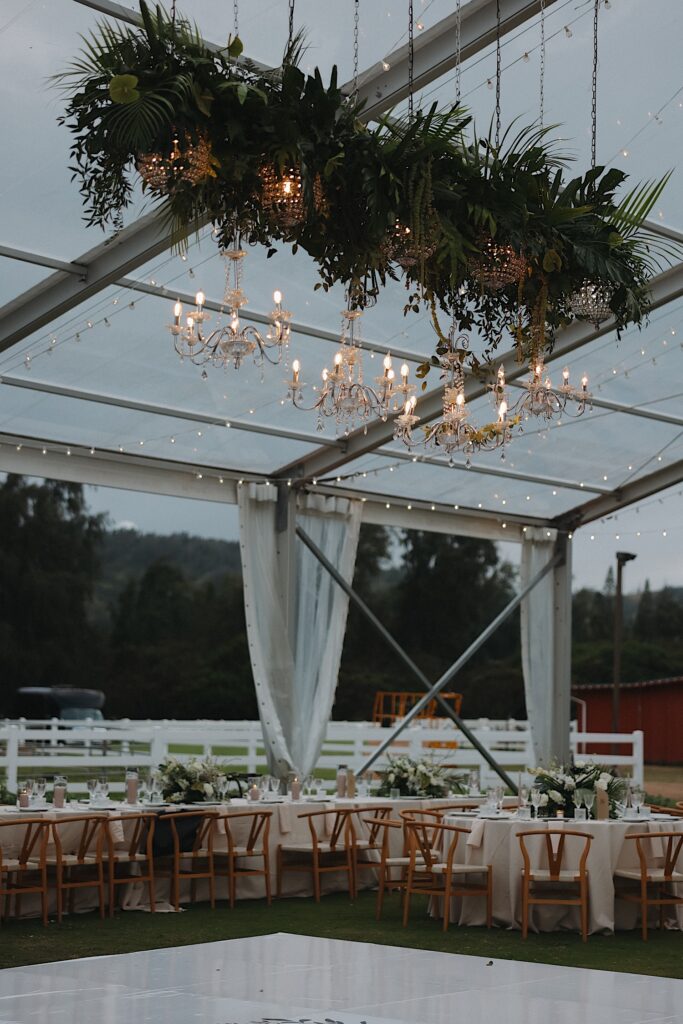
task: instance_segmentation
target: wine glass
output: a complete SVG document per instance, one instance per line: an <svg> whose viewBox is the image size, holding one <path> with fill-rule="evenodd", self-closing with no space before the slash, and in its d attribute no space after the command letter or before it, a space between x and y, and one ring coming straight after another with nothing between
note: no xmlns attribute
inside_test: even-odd
<svg viewBox="0 0 683 1024"><path fill-rule="evenodd" d="M275 795L280 793L280 778L274 775L270 777L270 791Z"/></svg>
<svg viewBox="0 0 683 1024"><path fill-rule="evenodd" d="M541 791L537 787L533 787L530 795L531 803L534 809L534 817L537 819L539 815L539 810L541 802Z"/></svg>
<svg viewBox="0 0 683 1024"><path fill-rule="evenodd" d="M95 801L98 789L98 782L97 778L88 778L86 782L86 786L89 796L89 801L91 804Z"/></svg>
<svg viewBox="0 0 683 1024"><path fill-rule="evenodd" d="M37 802L43 804L47 789L47 779L44 777L40 777L35 780L33 792Z"/></svg>
<svg viewBox="0 0 683 1024"><path fill-rule="evenodd" d="M146 803L148 799L148 781L144 776L140 776L138 783L138 802L142 804Z"/></svg>
<svg viewBox="0 0 683 1024"><path fill-rule="evenodd" d="M595 794L594 790L590 790L586 789L583 793L583 802L586 807L587 811L587 816L589 820L592 816L592 809L594 805L595 799Z"/></svg>
<svg viewBox="0 0 683 1024"><path fill-rule="evenodd" d="M219 775L215 782L215 787L218 797L222 802L225 798L228 786L228 778L224 775Z"/></svg>
<svg viewBox="0 0 683 1024"><path fill-rule="evenodd" d="M100 777L98 780L98 787L97 794L99 798L103 802L107 802L109 795L109 780L105 777Z"/></svg>
<svg viewBox="0 0 683 1024"><path fill-rule="evenodd" d="M637 814L640 814L642 804L645 802L645 793L642 787L638 786L632 786L632 800Z"/></svg>

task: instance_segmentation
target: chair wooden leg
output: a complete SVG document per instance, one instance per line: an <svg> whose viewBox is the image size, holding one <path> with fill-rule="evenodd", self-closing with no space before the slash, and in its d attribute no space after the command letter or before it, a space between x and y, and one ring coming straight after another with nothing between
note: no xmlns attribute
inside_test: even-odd
<svg viewBox="0 0 683 1024"><path fill-rule="evenodd" d="M411 897L410 884L410 878L408 878L406 882L406 886L404 894L403 919L403 927L406 927L408 923Z"/></svg>
<svg viewBox="0 0 683 1024"><path fill-rule="evenodd" d="M15 918L19 919L21 915L21 894L16 892L15 897L15 906L14 908Z"/></svg>
<svg viewBox="0 0 683 1024"><path fill-rule="evenodd" d="M281 846L278 846L276 853L276 894L277 898L280 898L282 894L282 877L283 873L282 852Z"/></svg>
<svg viewBox="0 0 683 1024"><path fill-rule="evenodd" d="M347 869L349 893L352 901L355 901L356 897L356 869L355 860L350 849L347 853Z"/></svg>
<svg viewBox="0 0 683 1024"><path fill-rule="evenodd" d="M47 877L47 872L46 868L43 868L41 874L41 885L42 883L41 898L42 920L44 926L48 926L48 900Z"/></svg>
<svg viewBox="0 0 683 1024"><path fill-rule="evenodd" d="M235 859L228 853L228 879L229 901L229 905L232 910L234 908L236 893L235 863Z"/></svg>
<svg viewBox="0 0 683 1024"><path fill-rule="evenodd" d="M56 896L57 918L58 923L62 924L63 904L62 873L58 866L56 870L56 875L55 879L56 883Z"/></svg>
<svg viewBox="0 0 683 1024"><path fill-rule="evenodd" d="M522 884L522 939L526 940L528 934L529 916L529 888L527 879L523 877Z"/></svg>
<svg viewBox="0 0 683 1024"><path fill-rule="evenodd" d="M451 895L452 879L451 875L447 873L444 882L443 911L443 922L442 929L444 932L448 929L450 918L450 911Z"/></svg>
<svg viewBox="0 0 683 1024"><path fill-rule="evenodd" d="M272 902L270 870L270 860L268 850L265 848L263 857L264 867L264 872L265 888L267 903L270 906Z"/></svg>
<svg viewBox="0 0 683 1024"><path fill-rule="evenodd" d="M105 916L105 907L106 903L105 896L105 888L104 871L103 862L98 863L97 884L99 902L99 915L101 920L104 920Z"/></svg>
<svg viewBox="0 0 683 1024"><path fill-rule="evenodd" d="M588 937L588 892L587 887L584 882L581 886L581 904L580 911L582 940L587 943Z"/></svg>
<svg viewBox="0 0 683 1024"><path fill-rule="evenodd" d="M210 904L212 910L215 910L215 874L213 858L209 857L209 882Z"/></svg>
<svg viewBox="0 0 683 1024"><path fill-rule="evenodd" d="M641 917L642 935L643 941L648 941L648 901L647 884L641 881Z"/></svg>
<svg viewBox="0 0 683 1024"><path fill-rule="evenodd" d="M114 862L111 862L109 868L109 916L110 918L114 916L115 904L116 900L115 895L115 869Z"/></svg>
<svg viewBox="0 0 683 1024"><path fill-rule="evenodd" d="M379 874L378 891L376 905L376 920L380 920L382 915L383 907L384 895L386 880L386 865L381 865Z"/></svg>
<svg viewBox="0 0 683 1024"><path fill-rule="evenodd" d="M156 910L155 876L154 875L153 860L150 859L147 863L148 869L149 881L148 879L150 912L155 914Z"/></svg>
<svg viewBox="0 0 683 1024"><path fill-rule="evenodd" d="M319 869L319 857L316 850L312 857L313 865L313 871L314 891L315 901L319 904L321 897L321 881Z"/></svg>
<svg viewBox="0 0 683 1024"><path fill-rule="evenodd" d="M487 907L487 928L492 928L492 909L493 899L492 901L493 893L492 888L493 884L492 869L492 865L489 865L487 871L487 893L486 897Z"/></svg>

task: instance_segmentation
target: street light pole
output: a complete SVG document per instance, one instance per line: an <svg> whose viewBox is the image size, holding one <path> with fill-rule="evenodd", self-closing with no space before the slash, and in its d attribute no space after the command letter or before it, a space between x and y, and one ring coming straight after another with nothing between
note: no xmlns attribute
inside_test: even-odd
<svg viewBox="0 0 683 1024"><path fill-rule="evenodd" d="M616 552L617 565L616 588L613 622L614 626L613 643L613 679L612 712L612 733L618 733L620 722L620 699L621 663L623 636L623 614L622 581L623 566L627 562L635 559L637 555L627 552Z"/></svg>

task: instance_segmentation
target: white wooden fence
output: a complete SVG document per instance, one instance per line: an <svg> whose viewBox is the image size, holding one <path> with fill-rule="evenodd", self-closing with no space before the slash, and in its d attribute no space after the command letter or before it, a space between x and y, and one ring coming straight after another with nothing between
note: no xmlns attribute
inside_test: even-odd
<svg viewBox="0 0 683 1024"><path fill-rule="evenodd" d="M73 794L85 793L87 776L105 773L112 783L122 780L125 768L133 765L140 768L157 766L167 755L182 757L211 755L230 765L231 770L254 773L267 769L260 723L249 721L113 721L76 723L57 720L30 721L22 719L0 722L0 774L9 790L16 791L18 779L39 775L65 774L69 779L69 789ZM386 753L428 757L464 770L479 769L483 786L494 784L498 776L451 722L431 726L419 725L407 727ZM387 736L387 728L364 722L330 722L316 771L330 775L340 762L356 770ZM576 757L619 767L643 785L643 733L615 734L580 733L572 730L571 745ZM514 776L534 764L527 723L518 721L494 722L483 719L467 722L485 748L491 752L498 763ZM373 767L380 769L387 762L385 753ZM613 744L618 744L620 754L611 754Z"/></svg>

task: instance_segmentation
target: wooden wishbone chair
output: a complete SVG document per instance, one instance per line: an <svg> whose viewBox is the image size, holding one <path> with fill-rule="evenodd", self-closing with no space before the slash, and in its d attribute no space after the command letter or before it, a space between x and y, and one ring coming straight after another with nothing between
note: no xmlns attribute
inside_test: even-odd
<svg viewBox="0 0 683 1024"><path fill-rule="evenodd" d="M443 899L443 931L447 930L450 917L450 904L453 897L482 896L486 898L487 928L492 924L492 865L461 864L454 862L460 836L470 835L470 828L426 821L408 820L406 824L409 862L407 872L404 902L403 925L407 926L412 895L420 894ZM468 875L484 875L484 880L471 882L467 881Z"/></svg>
<svg viewBox="0 0 683 1024"><path fill-rule="evenodd" d="M674 886L683 884L683 859L681 855L683 848L683 831L662 831L660 832L627 834L626 840L635 842L639 861L639 868L623 868L615 870L615 878L640 882L639 890L632 892L627 889L614 893L617 897L627 901L640 903L641 917L642 937L645 942L648 938L648 907L658 905L660 930L664 925L664 906L683 906L683 896L677 895ZM667 840L661 866L654 866L654 856L648 861L647 851L644 844ZM650 887L654 887L654 895L650 896ZM679 857L682 861L679 866Z"/></svg>
<svg viewBox="0 0 683 1024"><path fill-rule="evenodd" d="M64 896L66 891L69 895L69 913L73 913L75 890L83 888L97 888L100 919L105 919L105 890L104 851L106 840L106 816L94 814L63 817L52 821L51 826L54 843L54 853L48 853L46 861L55 868L58 924L62 922Z"/></svg>
<svg viewBox="0 0 683 1024"><path fill-rule="evenodd" d="M581 933L583 941L587 941L589 918L589 875L586 865L593 837L590 833L563 828L561 829L531 830L518 833L523 860L522 885L522 938L527 939L529 923L529 908L534 905L563 905L580 907ZM573 868L562 867L566 852L565 845L567 836L582 838L584 842L577 866ZM538 868L532 867L530 850L526 840L535 837L541 845L541 850L545 855L547 867ZM532 892L533 883L560 887L560 892L555 897L536 895ZM578 884L578 896L567 888ZM553 845L554 836L558 844Z"/></svg>
<svg viewBox="0 0 683 1024"><path fill-rule="evenodd" d="M354 868L356 837L353 819L357 811L353 809L324 810L301 813L297 818L307 820L310 833L310 843L285 842L277 846L277 896L281 897L283 876L288 872L308 873L312 875L315 900L320 903L322 874L343 872L347 874L350 897L355 899L355 885ZM324 829L328 819L332 819L332 826L326 839L319 835L318 826ZM299 860L287 861L286 855L298 856Z"/></svg>
<svg viewBox="0 0 683 1024"><path fill-rule="evenodd" d="M134 882L147 883L148 889L150 912L155 913L155 890L153 844L156 814L135 812L106 818L108 859L109 897L109 915L113 917L116 901L115 891L116 887ZM124 844L118 846L114 834L116 824L124 830ZM123 875L118 874L118 868L126 869Z"/></svg>
<svg viewBox="0 0 683 1024"><path fill-rule="evenodd" d="M376 907L376 920L380 919L382 914L385 892L405 891L405 877L409 860L405 852L405 846L402 839L404 823L385 816L380 818L363 818L364 823L370 827L370 839L374 837L376 842L380 832L382 833L379 862L363 862L366 867L372 866L378 871L378 887ZM391 842L392 833L396 835L400 833L398 837L403 847L403 852L399 855L392 855ZM398 879L391 874L396 871L400 872Z"/></svg>
<svg viewBox="0 0 683 1024"><path fill-rule="evenodd" d="M382 822L391 819L393 808L389 805L360 809L355 812L356 820L361 828L356 838L354 853L354 886L357 892L359 875L363 871L378 871L386 835L386 829L382 829ZM364 814L373 816L364 818ZM362 827L367 825L367 831Z"/></svg>
<svg viewBox="0 0 683 1024"><path fill-rule="evenodd" d="M170 877L170 901L178 913L180 904L180 885L182 880L189 880L191 884L191 902L196 898L196 880L208 879L211 910L215 908L215 874L213 849L215 824L218 817L218 811L198 808L196 810L165 813L158 816L155 828L155 846L165 825L170 829L172 852L154 853L154 872L156 877ZM190 826L188 830L183 830L182 825Z"/></svg>
<svg viewBox="0 0 683 1024"><path fill-rule="evenodd" d="M271 904L270 858L269 844L270 826L273 811L260 809L234 813L225 813L220 815L218 821L223 823L227 841L227 851L214 849L214 860L217 864L217 872L225 859L227 868L229 903L231 908L234 907L236 895L236 878L241 877L263 876L267 903ZM249 825L249 830L246 840L237 838L235 824ZM262 859L262 867L238 867L238 861L252 863L252 859Z"/></svg>
<svg viewBox="0 0 683 1024"><path fill-rule="evenodd" d="M20 917L21 897L26 894L40 894L43 925L48 926L48 886L46 857L50 831L50 823L41 818L32 818L28 817L17 823L13 821L0 821L0 909L4 898L4 912L0 916L9 917L11 910L11 900L14 896L14 905L15 917ZM10 834L5 833L5 829L15 829L21 826L25 827L20 847L17 851L15 841L10 841Z"/></svg>

